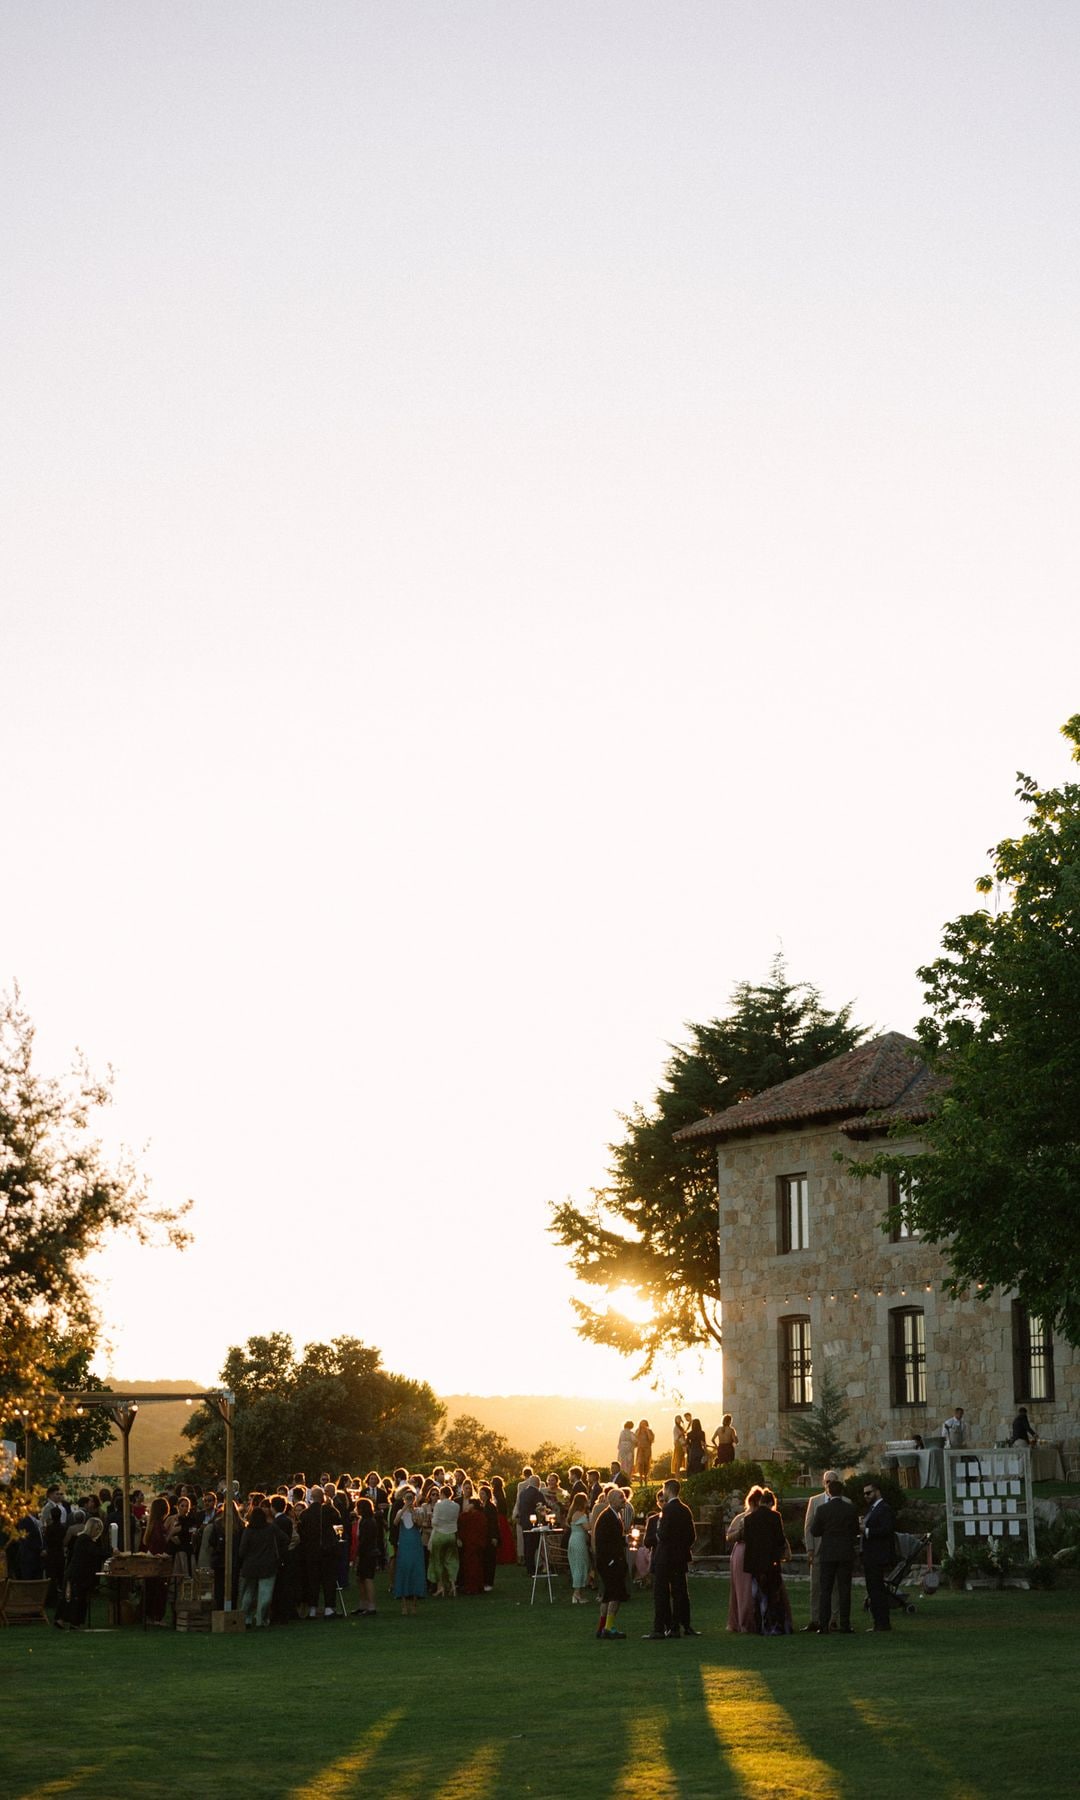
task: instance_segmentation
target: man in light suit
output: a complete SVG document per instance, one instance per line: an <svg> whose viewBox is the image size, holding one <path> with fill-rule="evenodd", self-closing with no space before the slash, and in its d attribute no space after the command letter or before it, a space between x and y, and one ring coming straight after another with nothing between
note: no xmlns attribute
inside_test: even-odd
<svg viewBox="0 0 1080 1800"><path fill-rule="evenodd" d="M886 1570L895 1563L895 1516L872 1477L868 1478L863 1490L866 1507L862 1522L862 1559L867 1591L873 1623L868 1629L879 1632L891 1631L890 1604L885 1582Z"/></svg>
<svg viewBox="0 0 1080 1800"><path fill-rule="evenodd" d="M810 1622L801 1629L807 1632L819 1631L820 1593L820 1547L813 1530L816 1514L830 1499L829 1482L842 1480L839 1471L829 1468L822 1475L823 1488L821 1492L813 1495L807 1505L804 1522L804 1543L809 1563L811 1583L810 1596ZM834 1607L830 1624L832 1629L839 1629L838 1609Z"/></svg>

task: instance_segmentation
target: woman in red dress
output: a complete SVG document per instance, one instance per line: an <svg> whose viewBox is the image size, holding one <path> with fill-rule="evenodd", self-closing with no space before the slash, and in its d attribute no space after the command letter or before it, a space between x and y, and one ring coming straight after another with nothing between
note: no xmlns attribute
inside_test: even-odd
<svg viewBox="0 0 1080 1800"><path fill-rule="evenodd" d="M488 1526L482 1502L473 1499L464 1505L458 1521L458 1539L461 1546L461 1560L457 1591L462 1594L477 1594L484 1590L484 1552L488 1535Z"/></svg>
<svg viewBox="0 0 1080 1800"><path fill-rule="evenodd" d="M498 1517L499 1545L497 1559L498 1565L512 1565L517 1563L516 1541L509 1519L509 1510L504 1481L500 1476L494 1476L491 1481L491 1485Z"/></svg>

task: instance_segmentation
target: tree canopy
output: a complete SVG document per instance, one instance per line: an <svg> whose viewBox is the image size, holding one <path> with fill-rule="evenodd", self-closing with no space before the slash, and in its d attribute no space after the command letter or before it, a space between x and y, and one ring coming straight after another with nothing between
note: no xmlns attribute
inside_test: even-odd
<svg viewBox="0 0 1080 1800"><path fill-rule="evenodd" d="M80 1058L65 1077L43 1076L34 1066L34 1029L16 991L0 995L0 1416L19 1419L37 1435L45 1434L60 1414L54 1391L64 1381L63 1368L73 1357L85 1371L86 1353L95 1343L99 1317L86 1259L116 1232L130 1232L143 1242L164 1238L179 1246L188 1240L180 1222L183 1211L151 1207L145 1182L128 1158L110 1162L94 1134L93 1120L111 1099L111 1078L95 1078Z"/></svg>
<svg viewBox="0 0 1080 1800"><path fill-rule="evenodd" d="M428 1384L410 1380L383 1370L380 1352L349 1336L307 1345L299 1357L288 1334L275 1332L230 1348L221 1372L222 1384L235 1393L235 1459L238 1477L244 1485L275 1485L296 1471L364 1473L370 1468L431 1458L444 1410ZM204 1404L183 1428L193 1444L189 1473L202 1482L215 1482L224 1474L224 1424L215 1410Z"/></svg>
<svg viewBox="0 0 1080 1800"><path fill-rule="evenodd" d="M721 1341L715 1150L708 1142L676 1143L678 1129L854 1048L866 1032L851 1022L851 1003L834 1012L826 1009L815 986L789 982L782 957L775 958L766 982L736 986L728 1016L686 1026L690 1042L673 1050L650 1108L638 1104L621 1119L625 1135L610 1147L609 1185L593 1192L591 1205L581 1208L569 1200L552 1208L551 1233L569 1252L574 1277L609 1294L628 1286L652 1306L646 1324L574 1299L580 1336L641 1359L638 1374L649 1374L660 1355Z"/></svg>
<svg viewBox="0 0 1080 1800"><path fill-rule="evenodd" d="M1072 1344L1080 1344L1080 887L1080 784L1043 789L1028 775L1017 774L1017 793L1026 814L1027 830L990 851L991 869L975 883L979 894L998 897L997 909L968 911L944 927L941 956L919 971L928 1010L916 1029L931 1066L948 1080L931 1118L921 1132L927 1155L884 1154L870 1167L897 1174L909 1221L925 1239L941 1245L951 1268L951 1292L1007 1290ZM1080 713L1061 728L1080 762Z"/></svg>

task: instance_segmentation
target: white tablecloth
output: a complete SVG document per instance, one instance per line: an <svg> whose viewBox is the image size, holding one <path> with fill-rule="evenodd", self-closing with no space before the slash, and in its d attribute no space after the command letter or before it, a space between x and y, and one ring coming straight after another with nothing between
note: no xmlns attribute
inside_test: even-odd
<svg viewBox="0 0 1080 1800"><path fill-rule="evenodd" d="M944 1457L942 1448L930 1448L915 1452L919 1471L919 1485L923 1488L929 1487L944 1488Z"/></svg>
<svg viewBox="0 0 1080 1800"><path fill-rule="evenodd" d="M1064 1480L1064 1468L1059 1446L1052 1443L1040 1443L1032 1447L1031 1453L1033 1481Z"/></svg>

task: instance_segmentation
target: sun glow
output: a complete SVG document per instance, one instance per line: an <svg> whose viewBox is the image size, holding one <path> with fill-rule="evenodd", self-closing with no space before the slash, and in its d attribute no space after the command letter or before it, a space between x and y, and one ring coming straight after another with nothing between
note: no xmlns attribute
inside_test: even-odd
<svg viewBox="0 0 1080 1800"><path fill-rule="evenodd" d="M622 1286L608 1295L608 1310L617 1312L636 1324L646 1324L653 1318L653 1305L630 1286Z"/></svg>

